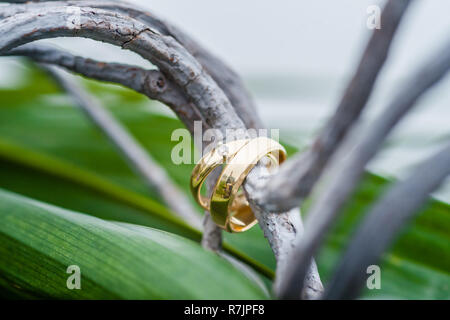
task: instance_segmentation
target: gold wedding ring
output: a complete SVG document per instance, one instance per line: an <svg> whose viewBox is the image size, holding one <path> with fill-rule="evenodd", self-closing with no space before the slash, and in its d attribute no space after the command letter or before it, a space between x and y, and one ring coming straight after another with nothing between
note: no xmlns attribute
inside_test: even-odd
<svg viewBox="0 0 450 320"><path fill-rule="evenodd" d="M240 189L242 184L249 173L252 169L262 158L267 157L269 160L266 166L270 168L276 167L286 159L286 151L279 143L271 139L264 137L259 137L251 140L239 140L221 145L220 148L226 147L229 151L226 159L219 157L220 153L216 148L203 157L194 169L191 179L191 190L195 198L200 205L210 211L213 221L220 227L229 232L242 232L247 230L257 223L255 216L250 207L244 193ZM210 199L208 199L200 195L200 191L201 185L209 173L222 164L226 162L220 175L217 181Z"/></svg>
<svg viewBox="0 0 450 320"><path fill-rule="evenodd" d="M240 149L251 140L246 139L241 140L237 140L224 144L220 143L212 150L202 157L198 164L195 167L192 173L190 186L191 192L198 204L206 210L209 210L209 199L201 195L201 188L208 175L216 168L230 160Z"/></svg>

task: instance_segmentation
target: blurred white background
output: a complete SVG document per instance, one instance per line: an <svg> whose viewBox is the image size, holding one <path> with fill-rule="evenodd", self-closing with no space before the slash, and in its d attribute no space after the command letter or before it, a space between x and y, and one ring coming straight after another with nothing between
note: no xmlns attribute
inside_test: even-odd
<svg viewBox="0 0 450 320"><path fill-rule="evenodd" d="M280 128L282 138L292 144L300 146L307 144L336 106L348 79L354 70L371 31L366 27L367 7L374 4L382 6L385 1L369 0L253 0L241 1L235 0L221 1L199 0L186 1L176 0L132 0L137 4L163 17L182 28L239 72L247 83L257 102L263 119L269 127ZM369 121L384 108L403 81L414 73L433 52L450 40L450 0L417 0L410 8L398 32L388 61L383 70L364 116L365 121ZM450 76L420 100L414 111L401 124L391 137L384 150L370 165L371 170L384 175L402 177L419 161L429 155L450 140ZM108 61L121 61L131 64L150 66L138 56L112 46L88 40L71 38L49 40L76 54ZM20 82L20 67L13 59L2 58L0 62L0 86L13 86ZM450 201L450 182L435 195L446 201Z"/></svg>

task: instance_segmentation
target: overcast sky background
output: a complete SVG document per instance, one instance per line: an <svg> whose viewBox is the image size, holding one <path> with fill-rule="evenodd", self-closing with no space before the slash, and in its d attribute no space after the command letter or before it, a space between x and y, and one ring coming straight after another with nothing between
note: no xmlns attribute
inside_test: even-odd
<svg viewBox="0 0 450 320"><path fill-rule="evenodd" d="M206 0L180 1L176 0L135 0L134 2L146 7L182 27L203 44L244 74L268 72L294 73L298 72L346 74L354 68L354 64L370 33L366 26L367 15L366 8L373 4L382 6L386 1L368 0L240 0L214 1ZM396 75L408 73L411 66L422 60L441 42L450 36L450 0L417 0L411 7L405 19L394 46L390 63L389 73Z"/></svg>

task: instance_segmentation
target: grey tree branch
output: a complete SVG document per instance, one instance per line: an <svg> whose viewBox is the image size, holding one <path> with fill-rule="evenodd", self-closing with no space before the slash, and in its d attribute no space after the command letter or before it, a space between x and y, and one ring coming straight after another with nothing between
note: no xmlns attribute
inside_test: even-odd
<svg viewBox="0 0 450 320"><path fill-rule="evenodd" d="M285 211L297 206L310 192L333 154L349 130L359 117L368 100L379 73L387 58L391 42L403 16L412 0L390 0L386 5L382 13L382 25L380 30L375 30L366 47L357 69L346 90L335 112L309 150L292 158L282 168L279 173L272 178L265 188L261 188L256 196L263 207L273 211Z"/></svg>
<svg viewBox="0 0 450 320"><path fill-rule="evenodd" d="M154 64L166 75L179 85L187 96L197 107L208 125L219 130L226 136L227 130L232 129L246 129L245 125L236 114L227 97L197 61L176 41L171 37L166 36L131 18L115 13L88 7L80 8L80 25L73 25L69 23L71 15L67 6L57 6L39 8L22 13L0 20L0 30L5 36L0 39L0 53L4 53L20 45L39 39L61 36L74 36L91 38L117 45L135 52ZM279 219L271 219L271 213L261 208L248 192L250 204L253 210L258 216L260 224L274 252L278 250L286 250L290 246L278 244L291 241L283 238L292 233L291 238L297 237L299 228L295 228L295 221L291 221L293 213L284 213L284 223L279 223ZM259 179L258 175L252 175L247 178L243 188L253 180L253 184L257 184ZM307 280L315 281L319 278L317 274ZM322 287L321 283L314 284L308 287ZM235 138L243 138L246 136L238 135ZM279 251L276 255L281 256Z"/></svg>
<svg viewBox="0 0 450 320"><path fill-rule="evenodd" d="M64 5L104 9L129 16L143 23L162 34L173 37L176 40L191 54L192 54L208 73L217 83L227 96L237 113L248 128L262 128L263 126L259 116L255 105L240 76L222 61L212 54L179 28L149 12L123 1L114 1L85 0L81 1L58 1L58 4ZM15 14L26 12L34 8L50 7L56 5L51 2L36 1L37 3L29 3L26 5L12 5L5 9L0 14L0 18L11 16ZM7 2L26 2L24 1L4 1Z"/></svg>
<svg viewBox="0 0 450 320"><path fill-rule="evenodd" d="M191 132L193 133L194 121L203 121L203 119L194 105L188 101L181 89L158 70L146 70L142 68L130 65L115 63L107 63L77 56L68 53L51 46L46 45L26 44L8 52L4 55L19 56L24 56L29 58L36 62L56 65L90 78L120 84L145 95L151 99L157 100L169 106Z"/></svg>
<svg viewBox="0 0 450 320"><path fill-rule="evenodd" d="M203 247L211 251L220 252L222 245L222 229L219 228L212 219L210 212L205 210L205 213L203 221L203 231L201 243ZM213 189L218 178L220 174L220 171L216 169L211 172L206 181L206 190L208 195L211 196Z"/></svg>
<svg viewBox="0 0 450 320"><path fill-rule="evenodd" d="M97 100L86 92L82 87L67 75L63 73L54 66L40 64L55 80L61 88L71 96L79 107L83 110L92 121L98 126L120 151L133 169L142 177L149 186L155 189L171 210L188 223L195 228L201 229L201 218L185 195L171 180L166 173L139 144L114 118L107 110L103 108Z"/></svg>
<svg viewBox="0 0 450 320"><path fill-rule="evenodd" d="M363 134L356 137L351 137L341 146L336 155L336 160L331 164L325 178L327 184L310 210L306 223L306 230L301 241L291 255L288 262L289 268L281 279L279 285L280 295L287 298L291 298L298 294L298 283L302 283L307 271L308 262L318 249L322 242L326 233L337 218L341 208L356 187L364 171L365 166L381 146L385 138L406 113L411 110L417 100L423 94L446 74L450 68L450 42L445 47L432 57L419 72L411 77L410 81L400 90L381 116L375 120Z"/></svg>
<svg viewBox="0 0 450 320"><path fill-rule="evenodd" d="M367 278L366 270L368 266L377 263L383 253L405 225L409 222L428 198L430 193L436 189L450 173L450 143L445 148L416 167L413 174L404 181L398 183L388 191L384 197L372 208L353 238L335 273L325 297L329 299L349 299L356 298Z"/></svg>

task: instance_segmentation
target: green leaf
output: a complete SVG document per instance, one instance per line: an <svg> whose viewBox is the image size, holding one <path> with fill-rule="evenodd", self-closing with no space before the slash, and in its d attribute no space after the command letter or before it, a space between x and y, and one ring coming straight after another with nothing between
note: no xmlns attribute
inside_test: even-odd
<svg viewBox="0 0 450 320"><path fill-rule="evenodd" d="M196 242L165 232L145 227L135 228L109 222L86 215L65 210L0 190L0 256L0 284L5 288L12 288L16 297L98 299L258 299L266 297L259 288L225 260L202 249ZM69 276L65 271L69 265L78 265L81 271L81 289L68 290L66 283Z"/></svg>

